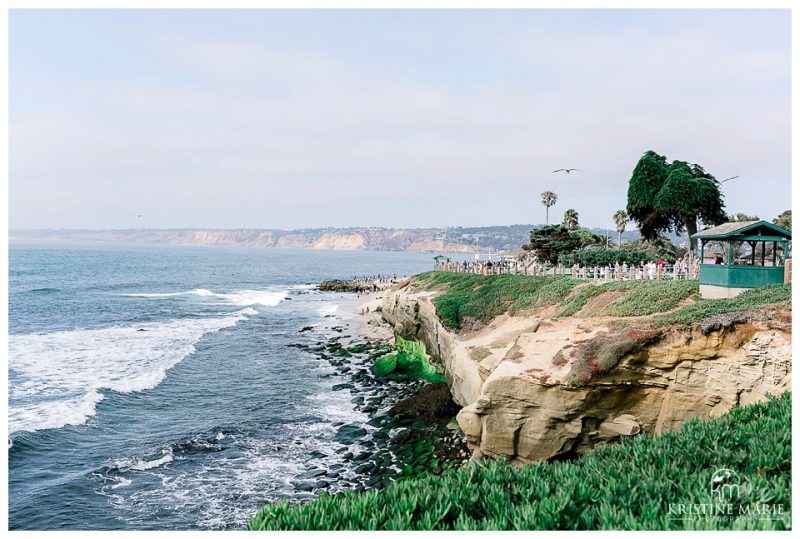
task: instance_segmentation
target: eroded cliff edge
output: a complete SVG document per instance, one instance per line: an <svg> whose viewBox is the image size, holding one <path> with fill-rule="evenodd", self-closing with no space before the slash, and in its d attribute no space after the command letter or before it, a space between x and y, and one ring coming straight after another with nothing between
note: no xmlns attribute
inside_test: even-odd
<svg viewBox="0 0 800 539"><path fill-rule="evenodd" d="M768 393L779 394L791 388L791 314L786 305L714 316L695 323L654 327L646 317L593 316L591 305L570 316L556 316L556 305L497 316L486 325L474 324L456 332L445 327L437 313L434 298L442 292L421 287L413 279L385 292L382 313L401 337L422 339L433 358L443 365L454 400L463 407L456 418L476 456L502 457L520 463L546 459L567 458L585 453L593 447L643 432L655 433L677 429L686 419L719 415L737 405L764 400ZM614 299L598 297L593 304Z"/></svg>

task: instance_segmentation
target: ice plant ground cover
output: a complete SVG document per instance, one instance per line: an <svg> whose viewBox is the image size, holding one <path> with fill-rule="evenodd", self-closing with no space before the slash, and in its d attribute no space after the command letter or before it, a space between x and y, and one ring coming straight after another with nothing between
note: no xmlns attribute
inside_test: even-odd
<svg viewBox="0 0 800 539"><path fill-rule="evenodd" d="M284 501L264 507L249 523L251 530L552 530L785 529L791 529L791 394L787 392L766 402L737 408L718 418L687 421L681 430L654 437L643 435L601 448L577 460L562 462L537 462L518 468L500 461L476 462L440 476L400 480L383 490L360 493L346 492L333 496L327 495L301 506ZM729 482L724 505L729 509L721 514L709 508L716 502L714 489L721 477Z"/></svg>

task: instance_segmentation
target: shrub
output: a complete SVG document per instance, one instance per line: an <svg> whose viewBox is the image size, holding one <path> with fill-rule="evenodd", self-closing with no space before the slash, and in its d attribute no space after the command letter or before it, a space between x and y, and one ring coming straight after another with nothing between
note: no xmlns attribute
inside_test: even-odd
<svg viewBox="0 0 800 539"><path fill-rule="evenodd" d="M583 249L561 256L559 262L567 266L571 266L575 264L592 267L597 266L603 266L621 264L625 263L629 264L637 265L645 261L653 259L652 253L643 250L631 249L591 248L593 249Z"/></svg>
<svg viewBox="0 0 800 539"><path fill-rule="evenodd" d="M603 316L617 316L622 317L647 315L672 310L699 289L698 281L690 280L666 281L649 281L645 280L623 283L624 295L622 299L606 306L599 314Z"/></svg>
<svg viewBox="0 0 800 539"><path fill-rule="evenodd" d="M557 304L568 294L570 290L583 281L565 277L539 277L519 275L492 275L486 276L463 273L437 271L420 274L415 281L428 289L444 287L443 291L433 300L439 317L447 328L458 330L466 318L473 318L483 323L487 323L500 314L508 313L513 315L521 310Z"/></svg>
<svg viewBox="0 0 800 539"><path fill-rule="evenodd" d="M733 298L721 299L700 299L695 303L655 318L655 324L661 326L671 324L690 324L718 314L755 309L771 304L791 304L791 283L767 286L747 291Z"/></svg>
<svg viewBox="0 0 800 539"><path fill-rule="evenodd" d="M647 345L651 344L659 339L661 335L660 331L639 328L616 334L601 333L590 340L576 343L571 352L573 363L565 382L574 385L582 385L590 382L593 376L605 374L611 371L624 356L640 351Z"/></svg>

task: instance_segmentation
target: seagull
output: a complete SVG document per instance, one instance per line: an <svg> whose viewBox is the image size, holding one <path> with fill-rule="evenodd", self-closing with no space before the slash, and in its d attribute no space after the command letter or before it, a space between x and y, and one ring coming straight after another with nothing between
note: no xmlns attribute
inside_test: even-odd
<svg viewBox="0 0 800 539"><path fill-rule="evenodd" d="M730 180L735 179L739 177L739 175L737 175L725 179L719 182L719 183L723 183Z"/></svg>
<svg viewBox="0 0 800 539"><path fill-rule="evenodd" d="M566 172L568 174L573 171L580 171L580 169L574 168L560 168L562 169L558 169L551 172L554 173L562 171Z"/></svg>
<svg viewBox="0 0 800 539"><path fill-rule="evenodd" d="M136 214L137 218L141 218L143 215L141 214Z"/></svg>

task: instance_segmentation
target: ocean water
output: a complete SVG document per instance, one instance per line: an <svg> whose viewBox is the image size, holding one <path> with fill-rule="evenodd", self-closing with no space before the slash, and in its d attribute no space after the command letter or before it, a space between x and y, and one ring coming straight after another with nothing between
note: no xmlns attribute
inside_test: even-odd
<svg viewBox="0 0 800 539"><path fill-rule="evenodd" d="M335 458L330 447L336 424L366 422L345 393L330 390L341 376L307 351L289 345L318 343L355 312L353 295L317 292L312 285L324 279L380 274L408 275L432 268L429 254L262 249L235 247L158 246L110 244L11 244L9 251L9 525L11 529L241 529L262 504L284 498L303 500L290 483L314 459Z"/></svg>

